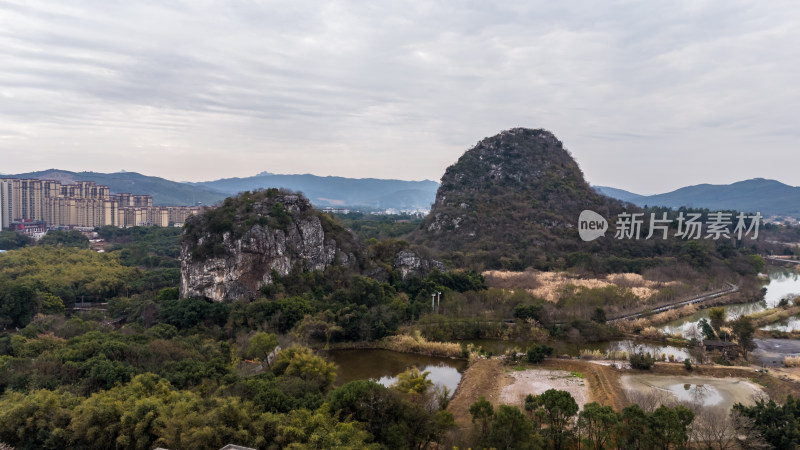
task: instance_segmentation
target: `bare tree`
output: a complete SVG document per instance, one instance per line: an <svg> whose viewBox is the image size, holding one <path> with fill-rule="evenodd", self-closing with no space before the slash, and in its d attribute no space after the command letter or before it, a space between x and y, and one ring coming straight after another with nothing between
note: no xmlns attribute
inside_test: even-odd
<svg viewBox="0 0 800 450"><path fill-rule="evenodd" d="M744 450L760 450L773 448L764 438L751 419L733 411L731 417L736 433L736 441L740 448Z"/></svg>
<svg viewBox="0 0 800 450"><path fill-rule="evenodd" d="M702 444L711 449L726 450L738 448L737 439L737 430L731 412L715 408L711 408L700 406L696 408L692 408L695 413L695 418L692 424L692 439L698 444Z"/></svg>

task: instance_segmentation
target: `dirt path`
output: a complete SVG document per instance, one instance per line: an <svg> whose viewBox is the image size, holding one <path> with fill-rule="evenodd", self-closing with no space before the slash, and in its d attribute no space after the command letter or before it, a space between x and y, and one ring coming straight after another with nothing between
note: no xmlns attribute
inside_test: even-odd
<svg viewBox="0 0 800 450"><path fill-rule="evenodd" d="M472 426L471 417L469 410L470 406L483 396L495 406L500 404L500 393L503 387L510 382L504 368L503 362L498 359L483 359L477 361L470 366L464 374L447 409L454 415L456 424L460 428L467 428Z"/></svg>

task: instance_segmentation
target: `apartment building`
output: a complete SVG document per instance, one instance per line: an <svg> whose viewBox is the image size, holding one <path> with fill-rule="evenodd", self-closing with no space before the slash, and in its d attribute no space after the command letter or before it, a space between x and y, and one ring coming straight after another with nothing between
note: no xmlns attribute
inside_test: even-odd
<svg viewBox="0 0 800 450"><path fill-rule="evenodd" d="M180 206L170 207L153 206L152 196L147 195L136 195L128 193L111 194L109 187L86 181L79 181L72 184L65 184L52 180L24 179L0 179L0 224L4 230L10 228L15 222L28 221L43 221L50 227L100 227L109 225L122 227L141 226L170 226L170 224L183 224L187 217L201 213L201 208Z"/></svg>

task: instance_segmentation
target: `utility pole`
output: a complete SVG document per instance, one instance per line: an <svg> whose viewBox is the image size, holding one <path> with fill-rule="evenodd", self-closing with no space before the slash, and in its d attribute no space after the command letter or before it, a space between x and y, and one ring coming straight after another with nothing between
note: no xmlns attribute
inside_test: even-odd
<svg viewBox="0 0 800 450"><path fill-rule="evenodd" d="M436 294L434 293L430 295L432 295L432 310L436 309L435 308L435 302Z"/></svg>
<svg viewBox="0 0 800 450"><path fill-rule="evenodd" d="M440 303L440 298L442 293L441 292L437 292L437 310L439 309Z"/></svg>

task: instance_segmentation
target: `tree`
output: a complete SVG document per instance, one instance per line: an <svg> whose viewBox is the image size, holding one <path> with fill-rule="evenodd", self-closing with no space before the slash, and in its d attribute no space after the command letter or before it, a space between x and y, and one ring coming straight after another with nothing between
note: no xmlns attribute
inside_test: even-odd
<svg viewBox="0 0 800 450"><path fill-rule="evenodd" d="M376 442L388 443L392 440L397 430L392 427L399 422L404 410L400 396L392 390L369 380L358 380L346 384L331 391L327 398L332 412L339 413L342 418L349 417L354 420L365 423L367 429L375 438Z"/></svg>
<svg viewBox="0 0 800 450"><path fill-rule="evenodd" d="M551 356L554 350L552 347L535 343L528 349L527 354L527 358L528 362L537 364L542 362L546 356Z"/></svg>
<svg viewBox="0 0 800 450"><path fill-rule="evenodd" d="M541 437L535 432L533 424L518 408L507 405L500 405L494 415L491 428L488 439L488 446L492 448L503 449L526 449L543 448Z"/></svg>
<svg viewBox="0 0 800 450"><path fill-rule="evenodd" d="M425 394L434 383L430 380L428 378L430 371L421 372L416 366L414 366L399 374L398 375L398 380L392 387L400 392L411 394Z"/></svg>
<svg viewBox="0 0 800 450"><path fill-rule="evenodd" d="M673 408L662 405L647 417L648 427L646 435L649 444L654 448L667 450L674 444L683 449L688 441L688 428L694 418L694 413L686 407L680 405Z"/></svg>
<svg viewBox="0 0 800 450"><path fill-rule="evenodd" d="M82 249L89 249L89 239L79 231L75 230L65 231L54 230L49 232L37 242L38 245L47 245L69 247L74 247Z"/></svg>
<svg viewBox="0 0 800 450"><path fill-rule="evenodd" d="M51 449L66 448L68 444L68 436L66 430L69 425L72 411L79 403L80 399L68 393L58 393L46 390L38 390L27 395L15 392L8 392L0 401L0 441L15 445L20 449Z"/></svg>
<svg viewBox="0 0 800 450"><path fill-rule="evenodd" d="M335 365L314 354L312 350L306 347L297 346L293 346L281 351L277 356L272 369L276 375L282 375L295 376L308 381L313 381L318 384L320 392L326 392L333 384L336 378L336 369Z"/></svg>
<svg viewBox="0 0 800 450"><path fill-rule="evenodd" d="M596 450L602 449L612 436L621 421L621 415L615 411L611 406L602 406L594 401L585 405L578 418L578 426L585 431L588 439Z"/></svg>
<svg viewBox="0 0 800 450"><path fill-rule="evenodd" d="M725 325L726 314L724 307L714 307L709 309L709 316L711 327L718 333L721 327Z"/></svg>
<svg viewBox="0 0 800 450"><path fill-rule="evenodd" d="M561 449L569 435L569 424L571 419L578 411L578 406L573 397L568 392L559 390L549 389L542 394L537 396L533 396L534 403L537 408L542 410L544 423L549 426L545 431L545 435L550 438L555 449Z"/></svg>
<svg viewBox="0 0 800 450"><path fill-rule="evenodd" d="M472 422L479 424L480 436L481 442L488 437L492 420L494 416L494 409L491 403L486 400L484 396L480 396L478 401L474 403L470 406L469 411L472 417Z"/></svg>
<svg viewBox="0 0 800 450"><path fill-rule="evenodd" d="M591 320L598 323L602 324L606 323L606 315L605 310L601 307L596 307L594 312L592 313Z"/></svg>
<svg viewBox="0 0 800 450"><path fill-rule="evenodd" d="M24 247L33 244L35 241L29 237L21 233L13 231L0 231L0 250L12 250Z"/></svg>
<svg viewBox="0 0 800 450"><path fill-rule="evenodd" d="M655 362L655 358L649 353L650 352L646 353L642 350L630 353L629 358L630 363L632 368L640 370L648 370L652 367Z"/></svg>
<svg viewBox="0 0 800 450"><path fill-rule="evenodd" d="M748 351L755 349L756 345L754 339L755 328L751 319L746 316L741 316L732 322L731 323L731 327L739 346L743 353L744 358L746 359Z"/></svg>
<svg viewBox="0 0 800 450"><path fill-rule="evenodd" d="M800 402L791 395L788 395L784 404L780 406L772 400L766 401L762 399L757 401L755 405L748 407L739 403L733 406L734 412L752 421L752 427L759 432L763 437L773 448L781 450L795 449L800 447Z"/></svg>
<svg viewBox="0 0 800 450"><path fill-rule="evenodd" d="M712 327L705 318L699 320L699 324L702 330L702 333L705 339L710 340L716 339L716 333Z"/></svg>
<svg viewBox="0 0 800 450"><path fill-rule="evenodd" d="M627 450L637 450L645 447L646 435L648 423L647 422L648 417L644 410L636 403L623 409L622 414L621 430L617 437L617 443L619 448Z"/></svg>
<svg viewBox="0 0 800 450"><path fill-rule="evenodd" d="M248 344L247 357L252 358L260 358L270 367L269 355L278 345L278 340L275 334L263 332L257 332L252 336L250 338Z"/></svg>
<svg viewBox="0 0 800 450"><path fill-rule="evenodd" d="M25 327L32 319L35 312L35 291L27 286L15 284L12 288L7 291L0 299L0 325L11 325L19 327Z"/></svg>

